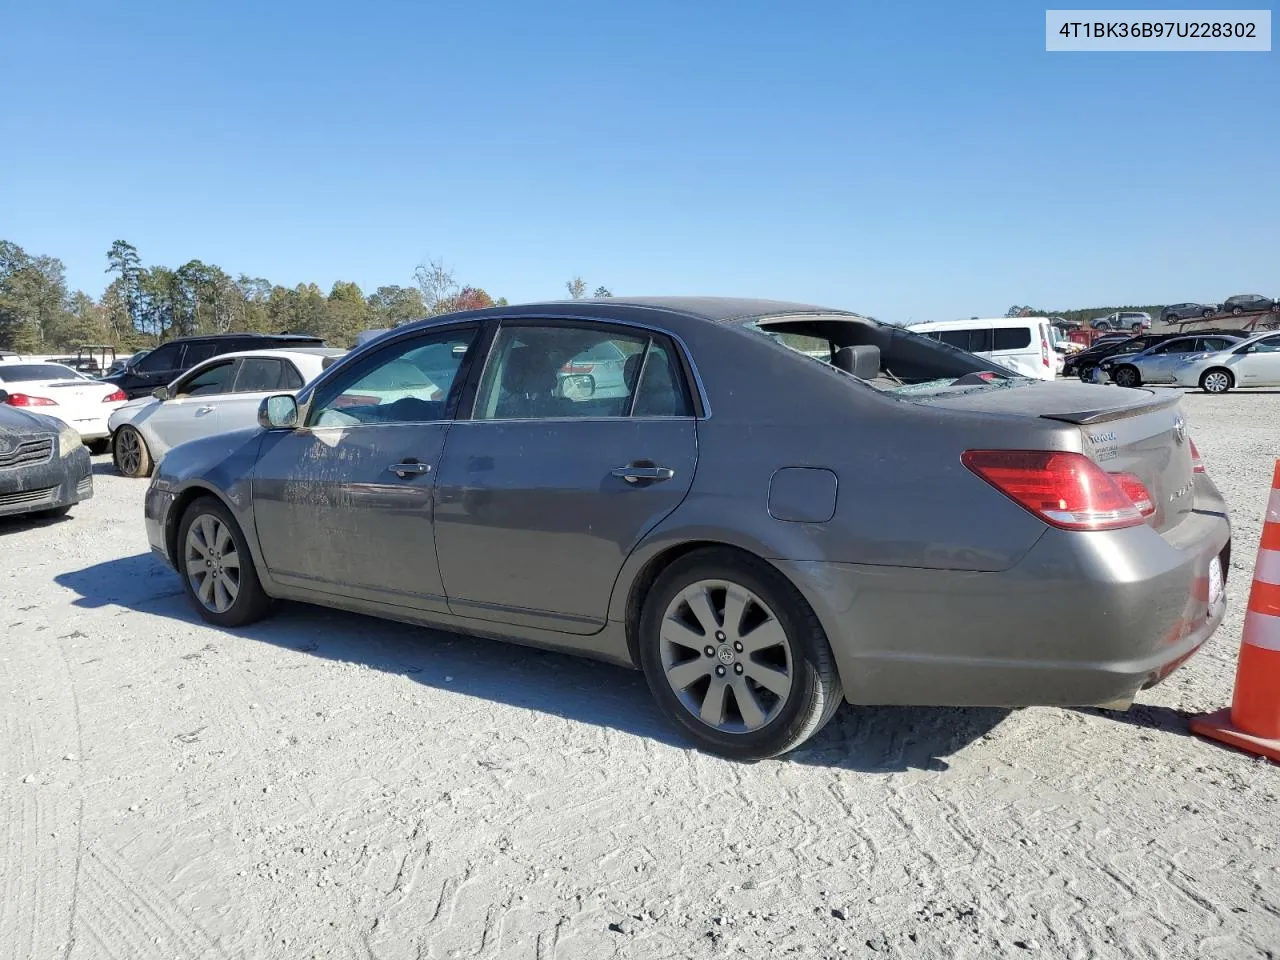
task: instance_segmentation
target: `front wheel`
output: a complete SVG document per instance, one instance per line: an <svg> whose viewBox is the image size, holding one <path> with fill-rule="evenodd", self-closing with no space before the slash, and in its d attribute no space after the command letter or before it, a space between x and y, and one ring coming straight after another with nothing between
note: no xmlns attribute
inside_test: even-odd
<svg viewBox="0 0 1280 960"><path fill-rule="evenodd" d="M1234 379L1230 371L1219 369L1212 369L1203 374L1199 383L1204 392L1212 394L1224 394L1234 386Z"/></svg>
<svg viewBox="0 0 1280 960"><path fill-rule="evenodd" d="M1126 365L1119 367L1111 372L1111 379L1117 385L1123 387L1135 388L1141 385L1141 377L1139 371L1133 366Z"/></svg>
<svg viewBox="0 0 1280 960"><path fill-rule="evenodd" d="M135 478L142 478L150 475L153 465L151 455L144 439L138 430L130 425L123 425L116 431L112 440L113 461L116 468L123 475Z"/></svg>
<svg viewBox="0 0 1280 960"><path fill-rule="evenodd" d="M1079 379L1083 382L1092 382L1093 376L1094 366L1084 365L1078 366L1078 373Z"/></svg>
<svg viewBox="0 0 1280 960"><path fill-rule="evenodd" d="M187 594L204 620L220 626L235 627L249 624L265 617L270 611L271 601L263 589L242 531L226 507L213 497L200 497L186 509L179 526L176 546L177 562Z"/></svg>
<svg viewBox="0 0 1280 960"><path fill-rule="evenodd" d="M663 712L698 748L737 760L755 760L784 754L815 734L832 717L843 696L827 637L815 614L795 587L766 562L728 549L707 549L694 552L676 561L657 579L645 600L638 635L641 665L652 694Z"/></svg>
<svg viewBox="0 0 1280 960"><path fill-rule="evenodd" d="M1101 321L1094 325L1094 329L1101 331L1108 331L1112 328L1108 321Z"/></svg>
<svg viewBox="0 0 1280 960"><path fill-rule="evenodd" d="M1231 312L1233 316L1237 316L1242 315L1244 311L1242 307L1237 305L1232 308Z"/></svg>

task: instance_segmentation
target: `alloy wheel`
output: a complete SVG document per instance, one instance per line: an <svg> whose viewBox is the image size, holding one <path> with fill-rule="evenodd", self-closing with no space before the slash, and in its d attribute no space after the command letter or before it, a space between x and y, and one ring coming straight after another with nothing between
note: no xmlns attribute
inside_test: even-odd
<svg viewBox="0 0 1280 960"><path fill-rule="evenodd" d="M140 467L142 454L140 436L133 429L122 429L116 440L116 448L120 469L130 475L136 475Z"/></svg>
<svg viewBox="0 0 1280 960"><path fill-rule="evenodd" d="M701 580L690 585L673 598L663 616L660 641L661 662L668 684L686 710L709 726L723 733L749 733L770 724L786 703L793 687L794 667L793 647L780 621L762 599L740 584L725 580Z"/></svg>
<svg viewBox="0 0 1280 960"><path fill-rule="evenodd" d="M240 592L240 559L230 529L217 517L207 513L201 515L190 525L184 547L184 564L189 581L198 600L207 609L216 613L225 613L234 605Z"/></svg>
<svg viewBox="0 0 1280 960"><path fill-rule="evenodd" d="M1126 367L1122 367L1113 373L1112 378L1116 385L1124 387L1134 387L1137 385L1138 377L1136 373L1132 368Z"/></svg>
<svg viewBox="0 0 1280 960"><path fill-rule="evenodd" d="M1215 370L1205 374L1202 380L1202 388L1209 393L1224 393L1228 391L1230 387L1230 379L1228 374L1222 371Z"/></svg>

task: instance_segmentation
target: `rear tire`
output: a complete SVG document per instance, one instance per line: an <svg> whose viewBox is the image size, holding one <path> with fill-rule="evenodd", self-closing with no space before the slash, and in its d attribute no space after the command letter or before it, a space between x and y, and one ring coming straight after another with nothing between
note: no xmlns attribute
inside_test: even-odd
<svg viewBox="0 0 1280 960"><path fill-rule="evenodd" d="M188 596L204 620L219 626L238 628L266 617L271 609L271 600L261 586L252 557L241 529L225 505L213 497L200 497L186 509L179 525L174 558Z"/></svg>
<svg viewBox="0 0 1280 960"><path fill-rule="evenodd" d="M113 464L122 475L135 478L141 478L149 476L153 468L153 462L144 438L136 428L126 424L117 429L112 439Z"/></svg>
<svg viewBox="0 0 1280 960"><path fill-rule="evenodd" d="M1201 312L1201 318L1208 318L1214 315L1214 311L1206 309Z"/></svg>
<svg viewBox="0 0 1280 960"><path fill-rule="evenodd" d="M1108 321L1099 321L1093 328L1100 331L1108 331L1112 328Z"/></svg>
<svg viewBox="0 0 1280 960"><path fill-rule="evenodd" d="M1234 385L1234 377L1230 371L1220 368L1214 368L1205 372L1200 379L1200 386L1204 392L1212 394L1223 394L1229 391Z"/></svg>
<svg viewBox="0 0 1280 960"><path fill-rule="evenodd" d="M760 559L726 548L699 549L676 561L659 576L645 599L638 629L639 658L653 697L669 720L700 749L739 761L757 760L786 753L815 734L829 721L844 698L832 653L821 623L801 594L781 573Z"/></svg>
<svg viewBox="0 0 1280 960"><path fill-rule="evenodd" d="M1237 316L1242 315L1244 311L1242 307L1237 305L1232 308L1231 312L1233 316Z"/></svg>

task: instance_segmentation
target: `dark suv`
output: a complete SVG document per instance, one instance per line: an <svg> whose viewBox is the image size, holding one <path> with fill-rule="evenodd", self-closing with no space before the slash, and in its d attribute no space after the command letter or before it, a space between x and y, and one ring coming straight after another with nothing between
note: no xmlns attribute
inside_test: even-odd
<svg viewBox="0 0 1280 960"><path fill-rule="evenodd" d="M195 365L217 355L246 350L326 345L323 338L296 334L230 333L179 338L161 344L121 371L102 378L104 382L115 383L131 399L148 395L157 387L167 385L175 378Z"/></svg>

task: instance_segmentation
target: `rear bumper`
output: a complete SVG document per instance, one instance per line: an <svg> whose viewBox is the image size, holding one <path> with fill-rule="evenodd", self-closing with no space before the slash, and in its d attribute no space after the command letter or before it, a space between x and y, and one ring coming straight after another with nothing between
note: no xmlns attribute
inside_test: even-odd
<svg viewBox="0 0 1280 960"><path fill-rule="evenodd" d="M66 457L55 456L46 463L17 470L0 470L0 516L11 516L43 511L72 505L93 496L92 471L91 459L86 448L79 447Z"/></svg>
<svg viewBox="0 0 1280 960"><path fill-rule="evenodd" d="M149 486L144 499L144 525L151 552L168 566L176 569L175 560L170 556L167 535L171 509L176 499L169 490L163 487L159 487L153 482Z"/></svg>
<svg viewBox="0 0 1280 960"><path fill-rule="evenodd" d="M1048 530L1017 566L999 573L973 573L811 562L776 562L805 595L823 623L831 643L847 699L853 703L975 706L1096 705L1124 699L1166 677L1208 640L1222 620L1226 606L1225 592L1211 607L1208 600L1210 560L1222 556L1224 577L1231 534L1224 506L1206 480L1195 511L1163 536L1145 526L1095 535Z"/></svg>

